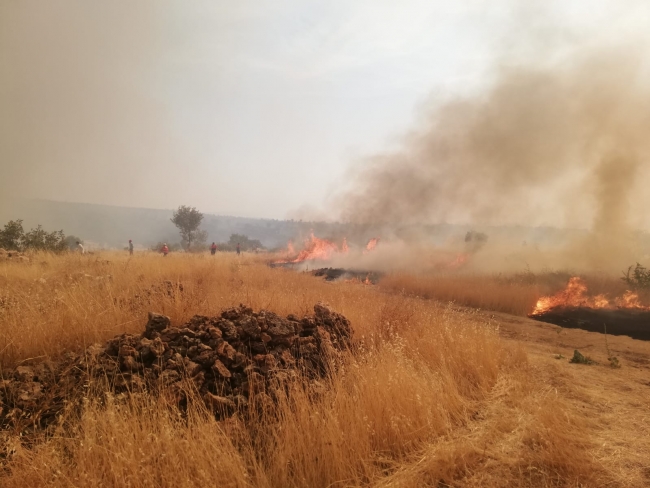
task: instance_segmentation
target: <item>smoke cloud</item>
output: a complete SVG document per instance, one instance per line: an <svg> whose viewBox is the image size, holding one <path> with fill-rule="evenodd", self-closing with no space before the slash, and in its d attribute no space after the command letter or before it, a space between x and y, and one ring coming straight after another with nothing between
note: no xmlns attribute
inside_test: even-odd
<svg viewBox="0 0 650 488"><path fill-rule="evenodd" d="M452 222L494 224L551 224L605 230L628 222L632 208L628 199L635 191L640 168L646 163L650 154L650 89L640 58L625 51L568 60L556 66L545 68L532 67L503 69L494 85L487 93L464 99L448 101L431 113L423 129L409 135L402 149L395 153L375 156L364 162L354 176L355 187L338 201L343 219L355 222Z"/></svg>
<svg viewBox="0 0 650 488"><path fill-rule="evenodd" d="M591 229L598 237L599 256L621 250L621 241L629 237L633 227L646 226L647 195L643 190L648 178L646 169L650 155L650 87L645 64L637 49L623 49L576 54L553 64L501 68L492 87L485 92L471 97L446 101L430 111L421 128L408 135L401 149L393 153L376 155L360 163L355 169L350 190L338 197L337 205L344 220L361 224L402 225L406 223L460 223L474 225L545 225Z"/></svg>

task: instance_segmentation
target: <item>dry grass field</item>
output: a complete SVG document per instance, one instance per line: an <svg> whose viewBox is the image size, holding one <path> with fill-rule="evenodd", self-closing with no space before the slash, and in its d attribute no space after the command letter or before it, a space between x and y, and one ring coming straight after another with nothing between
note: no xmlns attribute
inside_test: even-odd
<svg viewBox="0 0 650 488"><path fill-rule="evenodd" d="M527 271L508 275L496 274L451 273L443 274L423 274L395 273L384 278L381 282L381 288L390 292L402 293L423 298L431 298L445 302L453 302L460 305L522 316L527 316L533 310L538 299L542 296L552 295L565 288L569 280L575 274L568 272L550 272L534 273ZM591 295L605 294L611 297L621 297L629 287L620 277L607 274L594 274L574 273L584 278ZM650 303L650 293L646 290L637 291L640 299L644 303Z"/></svg>
<svg viewBox="0 0 650 488"><path fill-rule="evenodd" d="M524 316L532 311L539 297L550 292L550 286L541 286L534 282L519 282L512 280L501 280L493 276L458 275L452 274L432 276L405 274L388 275L381 283L382 288L391 292L400 292L428 299L432 298L443 301L455 303L466 306L492 310ZM566 282L559 284L558 289L564 286Z"/></svg>
<svg viewBox="0 0 650 488"><path fill-rule="evenodd" d="M307 315L319 300L351 320L356 347L347 356L345 365L319 384L301 381L271 411L246 420L237 416L219 422L196 400L183 416L160 395L140 395L103 402L87 393L83 412L72 414L55 434L26 447L17 432L2 432L0 485L10 487L41 486L168 487L199 486L260 487L435 486L481 487L488 486L648 486L650 479L650 431L646 428L650 386L639 383L648 373L648 362L625 363L619 371L603 365L583 366L555 360L550 352L563 352L583 335L563 336L549 325L530 343L529 325L514 317L463 309L447 301L524 316L542 291L536 284L524 287L505 281L500 283L449 279L437 283L405 275L388 276L380 286L324 281L307 274L270 268L257 256L171 254L165 258L157 254L102 253L93 255L33 256L31 263L0 262L0 361L4 369L62 355L125 332L141 333L149 310L169 315L173 324L181 324L195 314L212 315L240 303L281 314ZM614 342L614 347L631 348L625 341Z"/></svg>

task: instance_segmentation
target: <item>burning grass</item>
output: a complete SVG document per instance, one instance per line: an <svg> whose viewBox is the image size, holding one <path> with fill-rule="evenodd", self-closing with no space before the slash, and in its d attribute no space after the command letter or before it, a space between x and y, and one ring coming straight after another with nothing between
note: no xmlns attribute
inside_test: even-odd
<svg viewBox="0 0 650 488"><path fill-rule="evenodd" d="M575 276L570 278L565 288L552 295L540 297L530 315L534 319L551 323L565 327L579 328L597 332L604 332L607 328L610 334L619 335L626 335L639 339L650 340L650 306L645 305L648 294L627 289L616 297L604 292L596 294L589 293L587 282L581 277Z"/></svg>
<svg viewBox="0 0 650 488"><path fill-rule="evenodd" d="M621 295L613 298L608 297L605 293L601 293L594 295L589 293L586 281L580 277L574 276L569 279L566 288L553 295L540 297L531 315L540 315L553 309L562 308L582 308L598 310L616 310L625 309L637 311L645 311L650 310L650 306L642 304L639 293L628 289Z"/></svg>
<svg viewBox="0 0 650 488"><path fill-rule="evenodd" d="M202 401L190 399L184 416L163 395L143 394L115 397L95 394L93 385L84 392L84 409L66 414L54 436L39 439L30 447L22 443L18 432L3 432L3 486L171 486L220 485L238 487L305 486L409 486L438 485L469 486L595 486L618 479L614 468L606 471L597 460L588 425L536 375L521 347L500 340L495 324L480 322L470 313L459 313L437 303L401 294L388 294L391 283L416 289L417 278L393 277L380 288L341 282L333 284L306 274L270 268L253 257L193 255L137 255L131 259L118 253L98 256L34 256L31 264L14 263L0 264L0 333L3 368L25 364L104 341L120 333L140 333L149 309L170 316L173 324L181 324L195 314L216 315L223 309L243 303L282 315L310 313L314 303L324 301L351 321L356 343L342 366L321 381L299 380L272 407L246 419L236 416L218 422Z"/></svg>
<svg viewBox="0 0 650 488"><path fill-rule="evenodd" d="M346 238L344 238L340 247L334 242L329 240L316 237L313 232L304 244L304 248L294 257L295 250L292 243L290 241L287 247L287 259L277 261L273 264L280 264L301 263L307 261L330 261L335 254L347 254L349 250Z"/></svg>
<svg viewBox="0 0 650 488"><path fill-rule="evenodd" d="M497 274L447 273L436 273L415 275L407 273L395 273L382 278L380 286L388 291L451 302L470 307L496 311L522 316L534 315L559 306L614 310L626 309L638 311L650 309L650 290L630 290L629 286L617 278L602 274L585 276L575 276L570 272L546 272L537 274L527 271L508 275Z"/></svg>

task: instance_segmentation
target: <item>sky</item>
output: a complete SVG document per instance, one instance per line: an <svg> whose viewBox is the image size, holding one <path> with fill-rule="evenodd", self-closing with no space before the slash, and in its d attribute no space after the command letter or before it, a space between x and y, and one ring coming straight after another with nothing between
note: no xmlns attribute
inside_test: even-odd
<svg viewBox="0 0 650 488"><path fill-rule="evenodd" d="M364 156L393 150L436 103L487 89L501 64L530 63L531 58L553 59L594 43L608 44L645 35L650 19L650 8L641 1L566 1L524 2L495 0L439 1L208 1L8 1L0 2L0 196L18 196L134 207L173 208L184 203L215 214L270 218L312 218L327 214L328 202L349 180L350 173Z"/></svg>

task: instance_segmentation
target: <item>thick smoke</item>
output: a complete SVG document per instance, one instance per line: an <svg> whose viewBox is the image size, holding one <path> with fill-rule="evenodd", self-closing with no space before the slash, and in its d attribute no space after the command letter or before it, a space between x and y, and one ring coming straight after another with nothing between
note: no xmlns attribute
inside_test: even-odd
<svg viewBox="0 0 650 488"><path fill-rule="evenodd" d="M643 170L650 157L650 88L644 64L634 50L626 49L585 56L574 56L552 66L532 66L501 69L495 83L487 92L468 98L447 101L431 112L423 128L411 134L399 152L372 157L356 169L351 190L339 200L343 220L364 224L402 225L406 223L450 222L477 225L519 224L529 226L544 225L590 229L596 234L589 237L592 250L598 249L598 260L605 254L620 251L634 226L647 225L642 210L646 202L643 182L648 176Z"/></svg>
<svg viewBox="0 0 650 488"><path fill-rule="evenodd" d="M372 157L356 177L356 187L342 199L344 220L356 222L478 222L486 224L516 223L570 225L605 228L623 223L629 216L626 199L633 190L638 168L647 161L650 150L650 86L643 77L637 58L621 58L614 54L570 63L552 69L522 68L504 70L495 86L486 94L467 99L450 101L432 113L424 129L411 135L400 152ZM595 202L596 213L575 215L572 209L587 210Z"/></svg>

